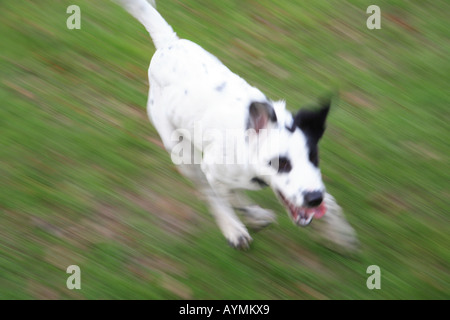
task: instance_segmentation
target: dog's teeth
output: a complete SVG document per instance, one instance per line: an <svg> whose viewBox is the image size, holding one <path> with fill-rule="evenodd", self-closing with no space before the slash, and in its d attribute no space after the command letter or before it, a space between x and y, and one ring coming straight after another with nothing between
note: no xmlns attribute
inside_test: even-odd
<svg viewBox="0 0 450 320"><path fill-rule="evenodd" d="M315 212L313 212L307 219L306 224L309 224L313 218L315 214Z"/></svg>

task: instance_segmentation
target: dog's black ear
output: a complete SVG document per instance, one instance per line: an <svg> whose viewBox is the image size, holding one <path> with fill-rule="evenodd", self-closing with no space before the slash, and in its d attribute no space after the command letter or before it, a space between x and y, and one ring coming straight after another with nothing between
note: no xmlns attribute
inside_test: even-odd
<svg viewBox="0 0 450 320"><path fill-rule="evenodd" d="M275 112L273 108L269 103L265 102L252 102L249 107L249 116L247 125L247 129L254 129L258 134L259 130L267 128L269 121L275 123L277 119Z"/></svg>
<svg viewBox="0 0 450 320"><path fill-rule="evenodd" d="M321 107L315 110L303 109L296 114L294 118L294 125L304 132L307 137L313 141L311 142L317 143L322 136L325 130L325 124L326 120L331 104L331 100L327 99L321 103Z"/></svg>

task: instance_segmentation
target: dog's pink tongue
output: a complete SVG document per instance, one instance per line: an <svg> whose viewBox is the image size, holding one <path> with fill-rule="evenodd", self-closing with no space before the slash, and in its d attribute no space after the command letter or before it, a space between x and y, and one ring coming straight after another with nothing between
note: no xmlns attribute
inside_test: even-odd
<svg viewBox="0 0 450 320"><path fill-rule="evenodd" d="M318 207L309 209L307 210L312 213L314 212L314 219L319 219L324 216L327 210L327 209L324 202L322 202Z"/></svg>

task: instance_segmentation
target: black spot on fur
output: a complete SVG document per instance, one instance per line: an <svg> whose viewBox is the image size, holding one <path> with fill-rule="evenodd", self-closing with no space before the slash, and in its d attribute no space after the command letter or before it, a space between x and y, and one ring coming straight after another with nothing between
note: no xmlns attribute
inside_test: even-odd
<svg viewBox="0 0 450 320"><path fill-rule="evenodd" d="M216 90L220 92L223 91L227 84L228 83L224 82L222 83L214 89L216 89Z"/></svg>
<svg viewBox="0 0 450 320"><path fill-rule="evenodd" d="M317 110L312 110L302 109L295 115L294 120L293 128L295 131L295 127L297 127L305 133L305 134L318 141L322 136L324 132L325 128L325 121L329 110L330 104L328 103Z"/></svg>
<svg viewBox="0 0 450 320"><path fill-rule="evenodd" d="M309 142L308 144L309 152L309 159L312 164L314 164L314 166L318 167L319 163L318 150L318 146L317 144L313 145L312 146Z"/></svg>
<svg viewBox="0 0 450 320"><path fill-rule="evenodd" d="M322 136L325 130L325 121L329 111L331 101L327 100L326 102L322 104L321 108L317 110L301 110L295 115L293 127L289 131L294 131L297 127L304 133L307 139L307 145L309 149L309 160L316 166L318 166L318 143Z"/></svg>

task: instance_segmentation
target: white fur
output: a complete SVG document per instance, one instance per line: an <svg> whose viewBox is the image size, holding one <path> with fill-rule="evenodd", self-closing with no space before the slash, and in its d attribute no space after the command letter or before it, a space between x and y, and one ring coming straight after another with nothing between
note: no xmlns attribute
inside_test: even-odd
<svg viewBox="0 0 450 320"><path fill-rule="evenodd" d="M197 157L202 159L201 164L179 164L180 171L195 182L208 200L213 214L221 230L232 246L242 248L248 247L251 238L246 228L235 214L234 209L243 212L250 224L257 227L266 225L274 220L273 213L254 205L235 190L240 189L257 189L258 185L251 178L260 177L276 192L280 191L291 202L299 206L303 205L303 192L311 190L325 191L319 169L308 160L306 138L300 129L290 133L286 128L292 126L293 118L284 101L269 101L263 93L232 72L214 56L193 42L178 38L172 29L156 10L156 9L144 0L118 0L149 32L157 49L151 61L148 74L150 85L148 104L148 112L150 119L158 131L166 148L171 153L175 147L186 147ZM265 127L267 135L260 134L248 137L242 134L246 130L249 119L249 107L252 102L268 103L275 111L277 123L268 123ZM205 132L216 132L231 135L238 141L240 148L231 150L213 135L203 134L200 139L195 139L195 128L200 125ZM270 160L281 155L288 155L292 162L292 170L287 174L277 174L267 165ZM234 164L220 164L221 150L228 154L238 152L245 162ZM182 142L173 138L178 129L184 138Z"/></svg>

